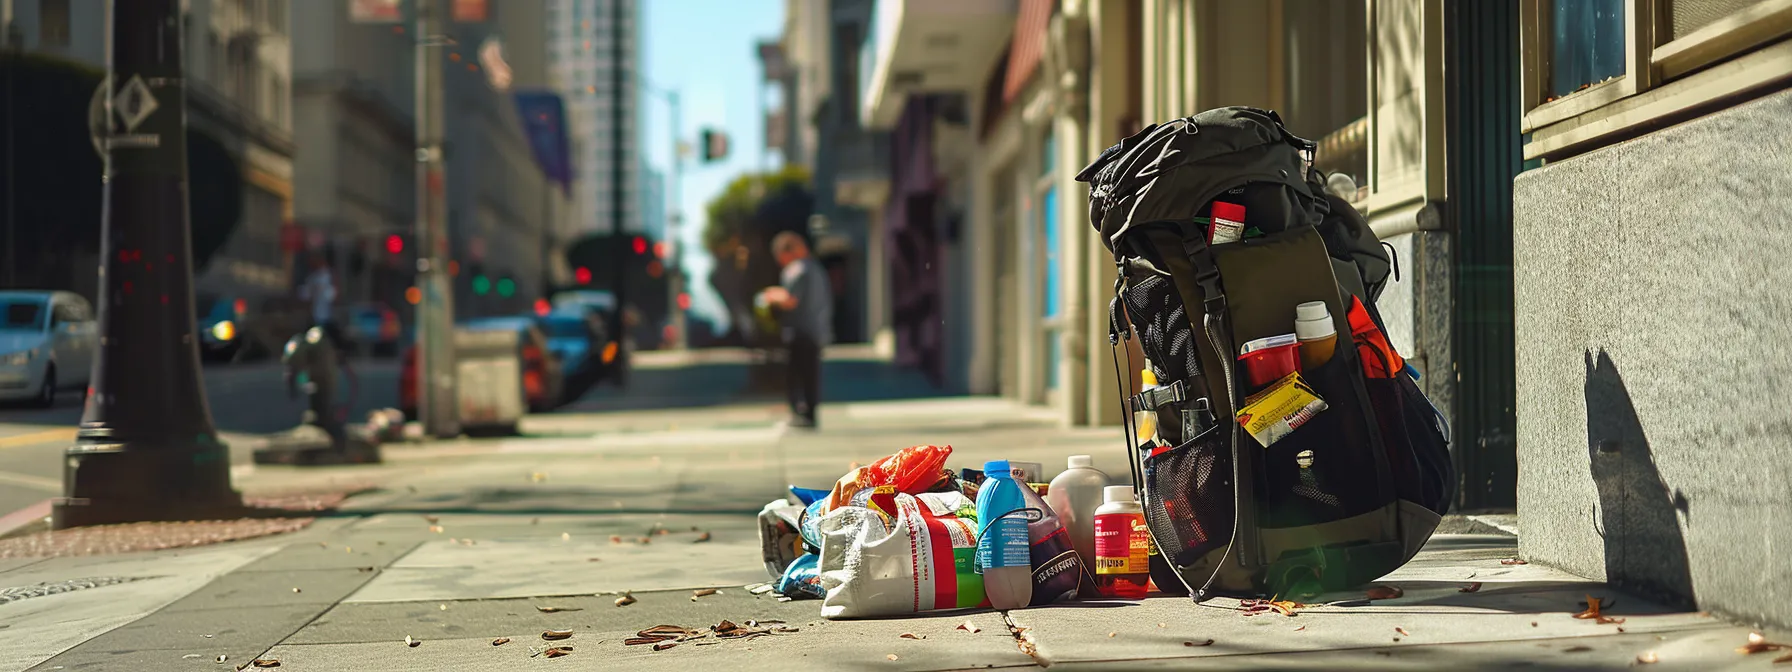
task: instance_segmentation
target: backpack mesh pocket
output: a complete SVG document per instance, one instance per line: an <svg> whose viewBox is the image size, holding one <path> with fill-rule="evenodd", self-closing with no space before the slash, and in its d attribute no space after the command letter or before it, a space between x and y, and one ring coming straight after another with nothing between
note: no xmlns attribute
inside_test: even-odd
<svg viewBox="0 0 1792 672"><path fill-rule="evenodd" d="M1160 276L1151 276L1128 286L1123 296L1128 314L1139 337L1142 350L1151 363L1161 384L1166 385L1181 382L1191 397L1203 396L1206 385L1197 353L1198 341L1187 312L1172 281ZM1158 426L1161 437L1170 442L1180 442L1189 438L1181 435L1180 410L1194 407L1188 402L1166 404L1156 409L1159 416Z"/></svg>
<svg viewBox="0 0 1792 672"><path fill-rule="evenodd" d="M1179 568L1192 565L1205 555L1226 546L1232 538L1236 503L1232 480L1233 466L1226 428L1222 426L1208 430L1195 439L1146 460L1143 506L1149 528L1163 555Z"/></svg>

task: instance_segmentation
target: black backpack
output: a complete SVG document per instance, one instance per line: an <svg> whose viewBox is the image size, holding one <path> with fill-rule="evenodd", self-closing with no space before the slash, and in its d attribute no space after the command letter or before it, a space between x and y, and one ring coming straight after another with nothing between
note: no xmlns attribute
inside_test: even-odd
<svg viewBox="0 0 1792 672"><path fill-rule="evenodd" d="M1276 594L1297 599L1370 582L1406 563L1428 539L1453 497L1454 476L1442 420L1387 342L1375 301L1396 266L1355 208L1326 192L1320 172L1311 168L1314 144L1289 133L1275 112L1231 106L1148 127L1102 153L1077 179L1091 184L1090 221L1114 255L1118 275L1110 311L1110 343L1137 336L1160 387L1132 396L1125 381L1140 369L1116 362L1129 410L1154 411L1159 443L1136 447L1129 422L1128 449L1155 548L1153 573L1161 589L1187 588L1199 600L1213 594ZM1292 332L1296 304L1323 300L1336 326L1338 345L1331 359L1300 374L1305 389L1324 400L1326 407L1265 448L1234 419L1250 391L1235 365L1241 343ZM1210 243L1215 202L1227 203L1221 214L1232 217L1243 207L1242 240Z"/></svg>

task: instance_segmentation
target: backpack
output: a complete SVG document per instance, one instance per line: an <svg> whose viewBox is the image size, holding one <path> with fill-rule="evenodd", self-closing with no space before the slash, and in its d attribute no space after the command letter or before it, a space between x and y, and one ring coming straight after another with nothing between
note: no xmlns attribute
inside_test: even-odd
<svg viewBox="0 0 1792 672"><path fill-rule="evenodd" d="M1315 144L1289 133L1275 112L1230 106L1148 127L1105 151L1076 178L1091 185L1089 219L1115 257L1117 273L1109 319L1111 345L1136 336L1159 386L1132 396L1125 380L1140 369L1115 362L1129 410L1153 414L1156 440L1135 446L1135 426L1127 422L1129 460L1155 548L1153 574L1161 589L1185 588L1199 601L1217 593L1305 597L1371 582L1407 562L1429 538L1452 499L1455 479L1442 418L1415 384L1416 374L1389 345L1375 301L1398 266L1352 205L1326 191L1321 173L1311 167ZM1236 420L1251 392L1237 363L1240 344L1293 332L1296 304L1324 301L1339 338L1331 359L1299 373L1298 388L1325 402L1287 416L1294 430L1265 445ZM1221 243L1212 243L1216 203L1224 203L1219 219L1242 218Z"/></svg>

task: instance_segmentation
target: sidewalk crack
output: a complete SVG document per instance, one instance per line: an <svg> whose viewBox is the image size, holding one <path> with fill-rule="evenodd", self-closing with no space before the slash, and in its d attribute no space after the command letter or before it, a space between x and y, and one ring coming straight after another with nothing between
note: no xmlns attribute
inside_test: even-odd
<svg viewBox="0 0 1792 672"><path fill-rule="evenodd" d="M1021 625L1014 621L1010 611L1001 611L1002 619L1021 652L1031 657L1038 666L1043 668L1051 666L1051 661L1039 655L1036 643L1027 626Z"/></svg>

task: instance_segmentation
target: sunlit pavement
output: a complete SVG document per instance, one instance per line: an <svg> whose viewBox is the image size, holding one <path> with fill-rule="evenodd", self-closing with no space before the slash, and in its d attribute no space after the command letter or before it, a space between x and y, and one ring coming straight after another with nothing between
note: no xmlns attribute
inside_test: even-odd
<svg viewBox="0 0 1792 672"><path fill-rule="evenodd" d="M1064 430L1045 414L990 397L841 402L823 407L819 432L786 428L778 405L759 401L640 411L572 413L530 417L520 438L436 442L390 447L382 465L309 469L259 466L236 479L244 492L376 482L382 489L351 499L340 512L294 534L182 551L0 563L0 590L46 583L64 589L0 604L0 668L177 670L273 659L294 670L506 670L548 664L635 669L966 669L1056 666L1129 669L1200 666L1239 669L1588 669L1631 667L1646 653L1667 669L1770 669L1772 657L1737 654L1749 631L1701 614L1677 613L1545 567L1503 563L1516 553L1513 536L1440 534L1419 558L1381 583L1403 588L1403 596L1364 607L1312 607L1287 615L1245 616L1231 599L1193 605L1186 598L1154 597L1141 603L1091 602L1009 612L954 612L903 619L829 622L819 618L819 603L749 595L743 586L766 581L753 515L790 484L826 486L847 469L915 443L951 444L954 468L998 457L1041 462L1055 471L1071 453L1094 454L1097 468L1126 479L1117 430ZM663 650L623 644L634 632L664 623L704 630L723 621L784 621L798 631L730 642L711 637ZM549 629L570 629L571 660L530 659ZM1588 595L1617 601L1608 623L1572 618ZM837 386L851 384L849 369L831 363ZM701 378L680 366L664 370L682 380ZM906 374L885 369L886 385Z"/></svg>

